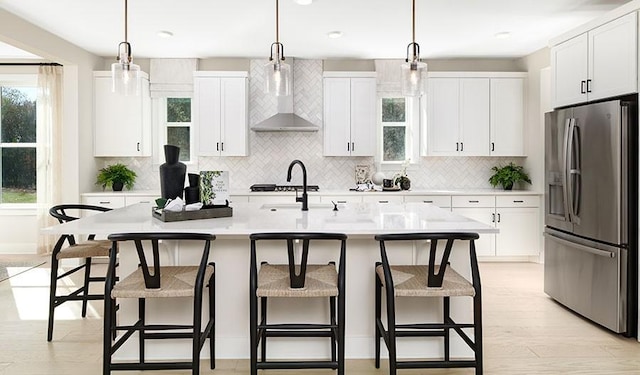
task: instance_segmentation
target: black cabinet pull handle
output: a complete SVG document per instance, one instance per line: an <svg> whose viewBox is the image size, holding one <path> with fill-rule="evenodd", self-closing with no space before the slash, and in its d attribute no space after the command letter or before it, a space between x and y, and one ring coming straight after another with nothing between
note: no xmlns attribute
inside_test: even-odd
<svg viewBox="0 0 640 375"><path fill-rule="evenodd" d="M423 203L433 203L433 200L423 200Z"/></svg>
<svg viewBox="0 0 640 375"><path fill-rule="evenodd" d="M108 201L100 201L99 204L109 204L112 202Z"/></svg>
<svg viewBox="0 0 640 375"><path fill-rule="evenodd" d="M216 150L219 151L220 151L219 146L219 142L217 142L216 145Z"/></svg>
<svg viewBox="0 0 640 375"><path fill-rule="evenodd" d="M495 221L495 213L492 213L492 218L491 222L494 223Z"/></svg>
<svg viewBox="0 0 640 375"><path fill-rule="evenodd" d="M353 141L351 144L351 150L352 152L355 151L355 144Z"/></svg>
<svg viewBox="0 0 640 375"><path fill-rule="evenodd" d="M491 151L495 151L495 144L493 141L491 144Z"/></svg>
<svg viewBox="0 0 640 375"><path fill-rule="evenodd" d="M582 80L584 81L581 81L581 93L584 94L586 93L585 87L586 81Z"/></svg>
<svg viewBox="0 0 640 375"><path fill-rule="evenodd" d="M513 200L514 203L524 203L524 201L522 200Z"/></svg>
<svg viewBox="0 0 640 375"><path fill-rule="evenodd" d="M350 142L347 142L347 151L350 151Z"/></svg>
<svg viewBox="0 0 640 375"><path fill-rule="evenodd" d="M337 203L345 204L348 202L345 200L338 200Z"/></svg>
<svg viewBox="0 0 640 375"><path fill-rule="evenodd" d="M592 92L591 88L591 84L592 80L591 79L587 79L586 84L587 89L586 87L587 94L588 93Z"/></svg>
<svg viewBox="0 0 640 375"><path fill-rule="evenodd" d="M140 149L140 142L138 142L136 148L137 146L137 150L139 153Z"/></svg>
<svg viewBox="0 0 640 375"><path fill-rule="evenodd" d="M497 222L500 223L501 221L501 216L499 212L497 215Z"/></svg>
<svg viewBox="0 0 640 375"><path fill-rule="evenodd" d="M379 200L378 203L389 203L389 201L387 200Z"/></svg>
<svg viewBox="0 0 640 375"><path fill-rule="evenodd" d="M459 150L459 144L460 143L456 142L456 149L457 153Z"/></svg>
<svg viewBox="0 0 640 375"><path fill-rule="evenodd" d="M461 146L460 151L463 151L464 149L463 142L460 143Z"/></svg>
<svg viewBox="0 0 640 375"><path fill-rule="evenodd" d="M221 151L224 151L224 142L221 142Z"/></svg>
<svg viewBox="0 0 640 375"><path fill-rule="evenodd" d="M470 200L467 202L472 203L479 203L479 201L477 200Z"/></svg>

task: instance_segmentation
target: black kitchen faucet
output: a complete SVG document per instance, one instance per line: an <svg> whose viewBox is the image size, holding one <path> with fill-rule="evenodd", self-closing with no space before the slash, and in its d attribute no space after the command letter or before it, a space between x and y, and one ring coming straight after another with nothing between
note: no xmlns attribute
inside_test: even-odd
<svg viewBox="0 0 640 375"><path fill-rule="evenodd" d="M296 159L292 161L288 168L287 177L287 182L291 182L291 173L292 169L295 164L299 164L302 170L303 176L303 190L302 197L297 197L297 189L296 192L296 202L302 202L302 211L308 211L308 206L307 183L307 174L305 166L302 161Z"/></svg>

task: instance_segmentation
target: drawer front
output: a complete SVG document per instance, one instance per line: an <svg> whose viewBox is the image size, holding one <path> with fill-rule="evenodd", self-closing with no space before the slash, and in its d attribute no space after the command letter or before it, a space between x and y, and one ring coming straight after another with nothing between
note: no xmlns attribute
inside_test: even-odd
<svg viewBox="0 0 640 375"><path fill-rule="evenodd" d="M496 207L540 207L540 196L526 195L520 196L512 195L507 196L496 196Z"/></svg>
<svg viewBox="0 0 640 375"><path fill-rule="evenodd" d="M85 204L99 206L113 209L120 208L125 206L125 196L92 196L90 197L83 197L83 203Z"/></svg>
<svg viewBox="0 0 640 375"><path fill-rule="evenodd" d="M248 197L250 203L269 204L292 203L296 203L296 197L295 193L288 195L253 195ZM309 195L308 198L308 203L320 203L320 197L316 195L313 196ZM299 197L303 194L299 193Z"/></svg>
<svg viewBox="0 0 640 375"><path fill-rule="evenodd" d="M476 196L467 196L452 196L452 207L495 207L495 196L490 195Z"/></svg>
<svg viewBox="0 0 640 375"><path fill-rule="evenodd" d="M331 203L332 201L336 203L342 204L353 203L362 203L362 196L358 195L347 195L343 196L335 195L330 195L328 196L321 196L321 202L324 203Z"/></svg>
<svg viewBox="0 0 640 375"><path fill-rule="evenodd" d="M137 195L135 196L126 196L125 198L125 202L126 206L139 203L151 203L155 205L155 200L161 196L157 195L159 196L150 196L152 195L146 196Z"/></svg>
<svg viewBox="0 0 640 375"><path fill-rule="evenodd" d="M426 195L424 196L405 196L405 202L408 203L418 202L419 203L430 203L442 208L451 208L451 196L437 195L432 196L430 195Z"/></svg>
<svg viewBox="0 0 640 375"><path fill-rule="evenodd" d="M383 204L388 203L398 204L403 203L403 197L399 195L391 195L384 194L380 195L364 195L361 200L365 203L379 203Z"/></svg>

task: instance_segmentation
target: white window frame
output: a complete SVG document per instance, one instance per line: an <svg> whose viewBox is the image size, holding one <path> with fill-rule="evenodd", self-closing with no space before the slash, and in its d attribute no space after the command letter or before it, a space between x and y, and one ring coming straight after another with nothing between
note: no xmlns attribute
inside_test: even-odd
<svg viewBox="0 0 640 375"><path fill-rule="evenodd" d="M386 170L397 171L401 170L406 160L409 159L411 164L415 164L419 161L420 129L420 106L422 101L418 98L405 97L405 123L390 123L382 121L382 101L386 98L403 98L401 92L378 92L377 116L378 130L378 143L376 161L381 168ZM383 160L384 154L384 144L383 139L385 126L405 126L405 159L397 161L387 161Z"/></svg>
<svg viewBox="0 0 640 375"><path fill-rule="evenodd" d="M37 73L13 74L4 74L0 73L0 87L29 88L33 88L37 90ZM24 143L8 143L0 142L0 168L2 163L1 156L2 148L34 148L36 151L36 157L37 159L38 145L38 141L36 138L36 142ZM35 203L10 203L0 202L0 209L27 209L32 210L37 208L37 196ZM2 188L0 179L0 192ZM37 185L37 173L36 175L36 187ZM2 109L0 106L0 117ZM36 128L38 125L36 120L36 122Z"/></svg>
<svg viewBox="0 0 640 375"><path fill-rule="evenodd" d="M155 108L153 122L158 125L154 127L159 130L157 132L157 149L154 153L156 156L156 160L157 164L165 163L163 146L167 143L167 131L168 127L188 127L190 130L189 135L190 133L190 161L182 161L186 166L197 167L197 161L196 138L196 131L193 120L193 97L188 95L175 95L168 97L153 98L153 105ZM191 122L167 122L167 98L189 98L191 101Z"/></svg>

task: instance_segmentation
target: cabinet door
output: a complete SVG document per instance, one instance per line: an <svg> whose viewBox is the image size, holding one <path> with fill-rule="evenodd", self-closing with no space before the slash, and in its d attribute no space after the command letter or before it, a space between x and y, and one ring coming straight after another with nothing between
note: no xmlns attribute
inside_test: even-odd
<svg viewBox="0 0 640 375"><path fill-rule="evenodd" d="M220 78L220 111L221 133L220 156L248 156L248 143L247 78Z"/></svg>
<svg viewBox="0 0 640 375"><path fill-rule="evenodd" d="M453 78L429 78L427 125L427 154L433 156L449 156L458 154L459 144L458 134L459 118L459 79Z"/></svg>
<svg viewBox="0 0 640 375"><path fill-rule="evenodd" d="M112 92L111 75L104 74L99 76L94 76L94 156L121 157L150 156L150 138L143 137L150 136L151 120L148 78L141 78L141 94L137 96L126 96Z"/></svg>
<svg viewBox="0 0 640 375"><path fill-rule="evenodd" d="M495 226L495 213L493 208L477 208L473 207L467 208L453 207L452 212L480 222L488 225ZM476 242L476 251L478 256L496 256L495 248L496 234L480 234L480 238Z"/></svg>
<svg viewBox="0 0 640 375"><path fill-rule="evenodd" d="M489 129L490 87L488 78L465 78L460 80L459 108L460 112L460 126L459 144L460 155L469 156L489 156Z"/></svg>
<svg viewBox="0 0 640 375"><path fill-rule="evenodd" d="M637 88L637 14L634 12L603 25L593 30L588 33L589 63L589 81L587 87L589 100L596 100L636 92Z"/></svg>
<svg viewBox="0 0 640 375"><path fill-rule="evenodd" d="M512 207L510 208L497 208L496 225L500 232L496 237L496 255L501 256L539 256L541 231L539 213L539 208L535 207Z"/></svg>
<svg viewBox="0 0 640 375"><path fill-rule="evenodd" d="M374 156L376 144L376 82L375 78L351 78L351 156Z"/></svg>
<svg viewBox="0 0 640 375"><path fill-rule="evenodd" d="M324 78L324 100L324 156L349 156L351 148L350 120L351 114L351 83L349 78Z"/></svg>
<svg viewBox="0 0 640 375"><path fill-rule="evenodd" d="M220 155L221 137L221 122L220 111L221 107L220 92L221 79L214 77L196 77L194 80L194 114L194 121L198 129L198 151L199 155L208 156L216 156Z"/></svg>
<svg viewBox="0 0 640 375"><path fill-rule="evenodd" d="M551 51L552 85L553 91L552 100L554 108L587 101L586 88L586 82L588 71L587 60L588 62L588 37L586 33L553 47Z"/></svg>
<svg viewBox="0 0 640 375"><path fill-rule="evenodd" d="M492 156L524 156L523 134L524 126L524 79L520 78L492 78L491 81L491 153Z"/></svg>

